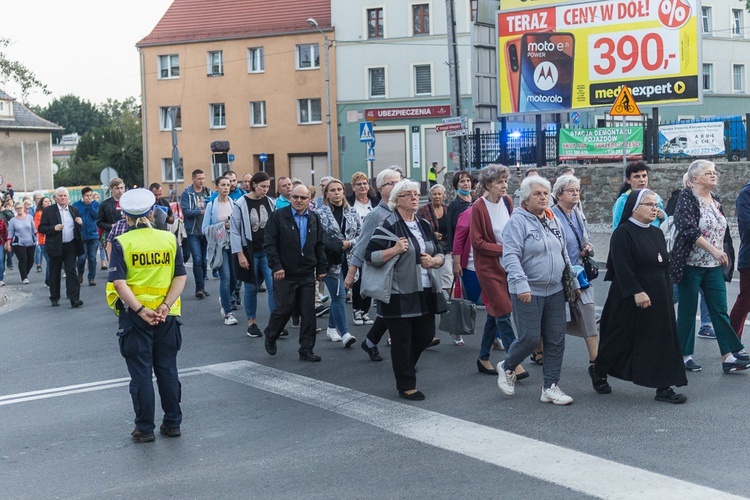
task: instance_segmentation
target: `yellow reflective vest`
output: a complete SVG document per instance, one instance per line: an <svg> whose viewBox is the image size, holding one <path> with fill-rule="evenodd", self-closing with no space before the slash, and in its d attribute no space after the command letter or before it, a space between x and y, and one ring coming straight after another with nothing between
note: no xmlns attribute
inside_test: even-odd
<svg viewBox="0 0 750 500"><path fill-rule="evenodd" d="M139 228L124 233L116 238L122 247L127 270L126 279L128 285L141 304L150 309L157 309L163 302L169 290L174 274L177 251L175 237L171 232L150 228ZM117 313L116 303L119 298L112 282L107 283L107 301L110 307ZM171 307L169 315L181 316L181 301L179 297Z"/></svg>

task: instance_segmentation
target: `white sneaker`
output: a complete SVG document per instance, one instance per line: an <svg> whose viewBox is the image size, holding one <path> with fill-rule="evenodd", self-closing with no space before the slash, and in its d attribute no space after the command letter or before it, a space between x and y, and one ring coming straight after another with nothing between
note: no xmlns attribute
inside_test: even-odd
<svg viewBox="0 0 750 500"><path fill-rule="evenodd" d="M499 388L502 393L508 396L514 395L516 376L515 372L511 371L506 371L504 367L504 360L497 365L497 370L499 374L497 383Z"/></svg>
<svg viewBox="0 0 750 500"><path fill-rule="evenodd" d="M24 284L30 284L30 282L28 278L25 279L21 282Z"/></svg>
<svg viewBox="0 0 750 500"><path fill-rule="evenodd" d="M361 317L365 325L370 325L374 324L374 322L366 313L361 315Z"/></svg>
<svg viewBox="0 0 750 500"><path fill-rule="evenodd" d="M356 341L356 338L349 333L345 333L341 338L342 343L344 348L348 348L352 346Z"/></svg>
<svg viewBox="0 0 750 500"><path fill-rule="evenodd" d="M222 317L226 318L226 316L225 312L221 303L221 299L219 298L220 309L220 313Z"/></svg>
<svg viewBox="0 0 750 500"><path fill-rule="evenodd" d="M556 384L552 384L550 388L546 389L542 388L541 402L551 402L557 405L567 405L573 402L573 398L565 394Z"/></svg>
<svg viewBox="0 0 750 500"><path fill-rule="evenodd" d="M234 313L230 313L224 316L224 324L227 325L234 325L238 324L238 321L233 314Z"/></svg>
<svg viewBox="0 0 750 500"><path fill-rule="evenodd" d="M4 281L0 281L0 287L6 286L5 285Z"/></svg>
<svg viewBox="0 0 750 500"><path fill-rule="evenodd" d="M333 342L337 342L342 341L342 337L339 334L336 328L327 328L326 334L331 341Z"/></svg>

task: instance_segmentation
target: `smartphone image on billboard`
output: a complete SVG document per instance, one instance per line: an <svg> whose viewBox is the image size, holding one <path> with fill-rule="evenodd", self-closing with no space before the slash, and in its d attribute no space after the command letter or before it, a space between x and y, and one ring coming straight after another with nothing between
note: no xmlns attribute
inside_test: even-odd
<svg viewBox="0 0 750 500"><path fill-rule="evenodd" d="M519 81L520 77L521 43L521 37L507 41L505 48L505 58L507 78L512 111L514 113L518 112Z"/></svg>
<svg viewBox="0 0 750 500"><path fill-rule="evenodd" d="M519 112L554 112L572 108L572 95L575 39L571 33L529 33L521 36L520 81L518 95L518 104Z"/></svg>

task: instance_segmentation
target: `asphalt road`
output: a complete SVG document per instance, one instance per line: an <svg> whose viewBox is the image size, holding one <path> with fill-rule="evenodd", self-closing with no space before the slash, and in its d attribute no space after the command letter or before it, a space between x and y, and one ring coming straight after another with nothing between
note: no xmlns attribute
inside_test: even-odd
<svg viewBox="0 0 750 500"><path fill-rule="evenodd" d="M532 377L518 384L515 398L505 398L496 387L496 377L478 374L475 366L480 336L466 337L466 347L455 347L443 332L441 345L426 352L419 363L418 386L428 399L413 404L397 398L388 348L383 346L384 363L372 363L358 346L346 350L320 334L315 351L323 357L321 364L298 361L296 334L280 342L276 357L266 355L261 340L246 337L242 310L238 311L239 326L224 326L219 314L217 279L206 283L212 297L199 301L186 292L184 299L183 347L178 359L182 373L184 419L181 438L158 437L154 443L135 444L129 437L133 419L125 364L117 349L115 316L107 309L103 297L105 278L100 271L96 286L82 288L83 309L49 308L46 290L34 274L31 285L21 287L15 272L7 272L6 279L12 302L0 308L0 498L34 498L455 498L483 497L551 499L608 498L720 498L747 495L748 460L742 445L750 427L747 417L749 373L723 375L716 341L697 340L696 360L705 366L702 372L688 374L687 403L678 407L653 401L653 391L612 379L612 395L596 395L586 372L587 356L582 339L568 338L560 386L575 399L570 407L557 407L539 402L542 367L526 363ZM596 282L599 306L606 296L606 283ZM367 327L354 327L352 332L362 341ZM267 307L261 297L259 318L267 318ZM738 284L730 284L729 303L733 303ZM480 311L476 326L480 332L486 315ZM493 351L492 360L501 361L502 353ZM193 291L192 276L185 290Z"/></svg>

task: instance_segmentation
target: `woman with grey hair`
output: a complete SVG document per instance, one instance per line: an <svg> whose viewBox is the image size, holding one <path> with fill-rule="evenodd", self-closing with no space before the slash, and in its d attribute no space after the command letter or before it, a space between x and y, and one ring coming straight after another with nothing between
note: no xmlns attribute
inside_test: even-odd
<svg viewBox="0 0 750 500"><path fill-rule="evenodd" d="M440 277L437 271L444 263L445 257L440 251L433 230L427 222L416 217L419 201L419 183L406 179L397 183L391 192L388 204L392 212L375 230L366 247L365 260L375 267L381 267L394 258L398 259L393 268L389 301L376 300L377 316L384 319L391 336L391 359L397 387L400 397L410 400L424 400L424 394L416 389L416 365L422 352L430 345L435 333L435 315L446 310L442 294ZM362 280L367 281L369 273L365 272Z"/></svg>
<svg viewBox="0 0 750 500"><path fill-rule="evenodd" d="M725 374L750 369L750 357L731 325L728 315L725 280L731 281L731 273L725 273L724 268L732 271L734 256L726 220L719 198L712 192L718 184L718 172L714 163L707 160L695 160L688 169L688 179L692 186L683 190L678 199L673 222L679 233L675 240L670 263L670 273L673 281L678 284L678 298L677 328L686 371L699 371L703 368L693 360L695 332L695 317L698 299L698 289L702 290L715 332L722 359L722 368ZM731 251L731 263L727 250Z"/></svg>
<svg viewBox="0 0 750 500"><path fill-rule="evenodd" d="M515 369L525 357L529 356L542 338L545 348L545 360L543 366L544 381L540 400L558 405L572 404L572 398L564 393L558 386L565 344L566 305L562 280L564 270L570 263L560 222L549 208L550 186L548 181L538 176L530 176L522 182L520 190L521 208L513 211L502 233L503 253L501 263L506 272L518 339L507 350L505 360L498 365L498 386L503 393L509 396L514 395L516 378ZM573 283L575 297L580 298L577 279Z"/></svg>
<svg viewBox="0 0 750 500"><path fill-rule="evenodd" d="M582 266L582 259L588 256L593 258L594 250L590 243L590 239L585 216L580 208L580 180L570 173L558 177L553 190L557 203L553 208L553 212L562 223L562 227L566 242L568 255L572 265ZM581 292L581 300L569 306L570 310L570 320L567 324L567 334L584 338L589 356L589 366L588 370L596 391L604 394L612 391L605 377L598 377L593 371L598 349L598 333L596 321L594 298L594 288L591 284Z"/></svg>

